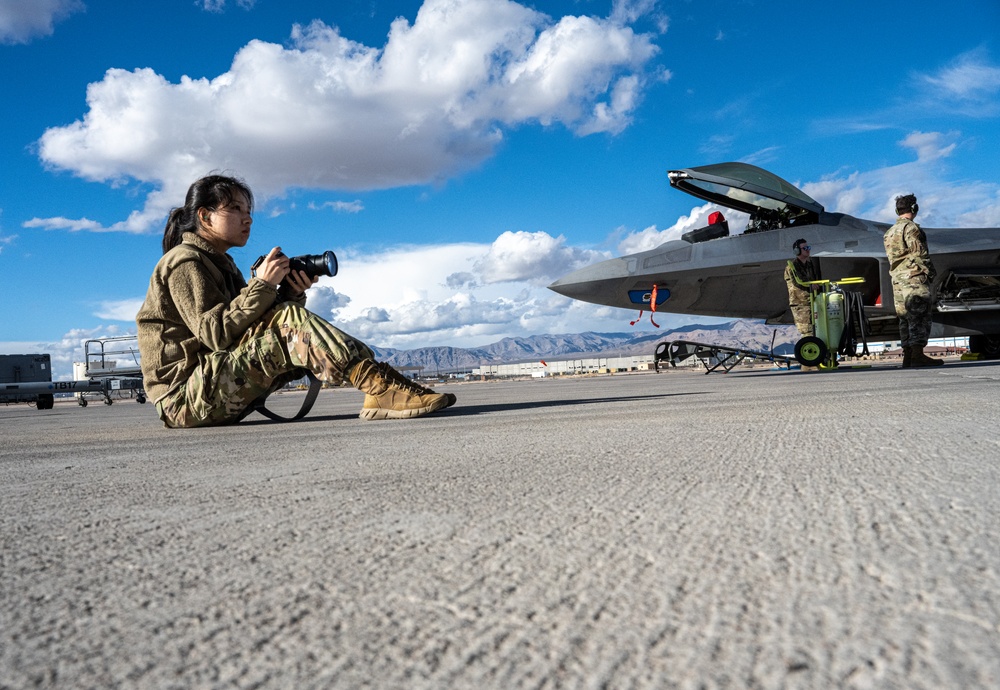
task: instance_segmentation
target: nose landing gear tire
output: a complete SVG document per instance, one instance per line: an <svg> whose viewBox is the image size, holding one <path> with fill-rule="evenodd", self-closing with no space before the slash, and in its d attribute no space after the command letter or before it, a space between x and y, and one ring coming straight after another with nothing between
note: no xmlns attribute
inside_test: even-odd
<svg viewBox="0 0 1000 690"><path fill-rule="evenodd" d="M794 353L795 358L802 366L818 366L826 361L829 355L829 351L826 344L820 338L813 336L808 336L801 339L796 343Z"/></svg>

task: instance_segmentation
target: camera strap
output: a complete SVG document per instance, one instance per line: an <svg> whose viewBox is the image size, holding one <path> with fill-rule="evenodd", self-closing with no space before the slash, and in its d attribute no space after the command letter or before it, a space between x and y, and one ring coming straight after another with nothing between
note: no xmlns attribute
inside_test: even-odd
<svg viewBox="0 0 1000 690"><path fill-rule="evenodd" d="M260 398L253 403L252 410L258 412L264 416L274 421L286 422L299 420L309 412L315 401L322 386L322 382L309 370L306 374L309 380L309 388L303 401L300 409L297 414L292 417L283 417L266 408L266 396Z"/></svg>

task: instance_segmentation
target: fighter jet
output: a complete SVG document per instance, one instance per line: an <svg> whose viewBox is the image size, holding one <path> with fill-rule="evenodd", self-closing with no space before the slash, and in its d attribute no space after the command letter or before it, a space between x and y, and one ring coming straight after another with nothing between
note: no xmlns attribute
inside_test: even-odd
<svg viewBox="0 0 1000 690"><path fill-rule="evenodd" d="M749 164L733 162L668 171L669 185L748 219L745 231L732 235L721 213L713 213L708 226L685 233L680 240L668 241L654 249L600 262L557 279L549 288L573 299L621 308L692 315L764 320L770 324L793 324L783 272L797 238L806 239L825 279L864 278L864 282L851 288L861 293L862 306L872 328L871 341L897 340L899 336L883 236L891 225L828 211L801 190L772 173ZM1000 228L924 228L937 273L931 337L970 336L970 348L990 358L1000 358Z"/></svg>

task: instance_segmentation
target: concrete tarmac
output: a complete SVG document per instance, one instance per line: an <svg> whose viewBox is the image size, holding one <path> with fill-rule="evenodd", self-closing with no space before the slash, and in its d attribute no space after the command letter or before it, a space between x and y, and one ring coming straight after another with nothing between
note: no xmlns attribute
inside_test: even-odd
<svg viewBox="0 0 1000 690"><path fill-rule="evenodd" d="M877 368L816 373L735 370L729 374L682 371L443 386L459 403L443 413L410 421L360 421L361 393L348 389L324 391L309 418L277 425L255 415L236 427L182 431L163 429L150 404L59 403L49 412L22 405L0 409L0 688L1000 688L1000 394L1000 363L952 363L932 371ZM275 411L293 414L302 398L298 393L272 397Z"/></svg>

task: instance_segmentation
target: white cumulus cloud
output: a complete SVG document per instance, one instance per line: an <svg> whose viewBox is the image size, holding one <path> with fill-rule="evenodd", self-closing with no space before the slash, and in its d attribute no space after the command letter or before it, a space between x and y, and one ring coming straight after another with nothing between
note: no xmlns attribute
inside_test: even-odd
<svg viewBox="0 0 1000 690"><path fill-rule="evenodd" d="M34 38L53 35L55 23L85 9L84 3L80 0L0 0L0 44L22 44L30 42Z"/></svg>
<svg viewBox="0 0 1000 690"><path fill-rule="evenodd" d="M569 16L557 20L510 0L426 0L412 24L402 17L393 22L386 44L378 49L352 41L321 21L293 28L289 47L253 39L236 54L229 71L214 77L184 77L174 84L150 68L110 70L87 89L88 112L78 121L46 130L38 143L45 164L72 172L84 179L109 183L138 182L155 187L142 208L108 229L135 232L150 231L182 197L191 181L212 170L237 170L263 199L279 196L290 188L366 190L437 182L472 168L492 154L505 128L527 123L561 124L581 136L598 132L618 133L628 125L647 81L646 66L658 50L649 34L636 33L622 20L636 13L619 10L607 19ZM67 219L35 219L46 226L85 227Z"/></svg>
<svg viewBox="0 0 1000 690"><path fill-rule="evenodd" d="M334 288L327 286L315 286L307 291L307 308L315 313L325 315L328 319L332 316L336 315L338 311L349 304L351 300L345 295L338 293Z"/></svg>
<svg viewBox="0 0 1000 690"><path fill-rule="evenodd" d="M477 261L474 268L483 284L521 281L539 285L547 284L569 271L607 257L599 252L567 246L564 236L553 237L544 232L507 231L500 235L493 243L484 257Z"/></svg>
<svg viewBox="0 0 1000 690"><path fill-rule="evenodd" d="M375 254L359 255L344 251L338 276L321 279L321 285L309 290L308 307L344 330L376 346L403 348L437 344L457 346L484 345L503 337L528 333L618 330L627 325L626 314L619 310L576 303L544 287L556 278L589 263L608 258L611 254L567 246L565 239L541 233L505 232L492 243L402 247ZM331 304L326 296L314 301L313 292L335 288L338 300Z"/></svg>

